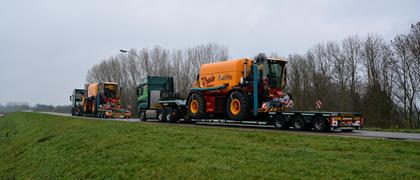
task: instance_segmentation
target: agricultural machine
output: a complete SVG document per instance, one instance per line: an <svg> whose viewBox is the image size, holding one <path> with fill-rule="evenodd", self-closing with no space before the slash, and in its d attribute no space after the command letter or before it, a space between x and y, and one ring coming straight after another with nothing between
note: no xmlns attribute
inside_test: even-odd
<svg viewBox="0 0 420 180"><path fill-rule="evenodd" d="M71 99L74 103L72 104L77 104L77 107L73 106L75 110L73 115L77 115L94 116L100 118L127 118L131 117L131 112L128 110L121 107L120 103L121 89L117 83L111 82L99 82L91 84L85 85L85 89L75 89ZM79 95L75 95L78 91Z"/></svg>

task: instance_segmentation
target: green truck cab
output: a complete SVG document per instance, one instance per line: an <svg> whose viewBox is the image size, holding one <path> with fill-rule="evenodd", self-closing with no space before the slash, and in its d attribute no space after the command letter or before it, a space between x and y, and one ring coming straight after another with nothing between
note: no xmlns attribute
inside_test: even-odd
<svg viewBox="0 0 420 180"><path fill-rule="evenodd" d="M71 112L74 117L74 115L81 116L83 113L83 96L85 96L86 90L84 89L74 89L72 95L70 96L70 100L72 104L71 107Z"/></svg>
<svg viewBox="0 0 420 180"><path fill-rule="evenodd" d="M148 119L157 119L164 122L178 122L182 117L183 119L186 111L186 102L184 98L179 97L179 94L174 91L173 77L168 77L146 76L137 88L138 111L140 120L145 121Z"/></svg>

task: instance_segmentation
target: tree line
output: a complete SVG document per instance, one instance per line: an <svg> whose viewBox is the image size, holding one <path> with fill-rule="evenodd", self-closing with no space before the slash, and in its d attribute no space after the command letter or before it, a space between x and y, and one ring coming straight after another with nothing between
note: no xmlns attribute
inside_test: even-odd
<svg viewBox="0 0 420 180"><path fill-rule="evenodd" d="M369 34L365 37L351 36L338 42L332 41L315 45L304 54L294 54L289 56L288 71L288 89L293 95L297 109L308 110L315 110L315 100L322 100L324 110L339 111L356 111L363 112L367 118L366 125L372 127L420 128L420 21L411 27L410 32L396 36L393 40L387 41L378 35Z"/></svg>
<svg viewBox="0 0 420 180"><path fill-rule="evenodd" d="M411 26L410 31L405 34L397 35L392 41L387 41L377 34L369 34L364 37L350 36L340 41L332 41L317 44L310 49L306 53L289 55L287 67L288 81L286 91L290 92L295 102L295 109L302 110L315 110L315 101L320 99L323 105L321 110L338 111L355 111L362 112L367 116L366 125L373 127L420 128L420 22ZM210 43L185 49L175 49L171 50L156 46L152 49L144 48L140 50L131 49L126 53L121 53L103 60L98 64L93 66L87 73L87 82L92 83L98 81L116 81L124 87L122 101L124 105L130 104L136 106L137 97L136 89L141 80L148 75L157 76L173 76L175 81L175 88L182 96L186 96L191 85L195 79L201 64L219 61L227 60L229 56L228 48L214 43Z"/></svg>
<svg viewBox="0 0 420 180"><path fill-rule="evenodd" d="M228 48L218 44L210 43L208 44L198 45L190 48L182 49L166 49L156 45L153 49L144 48L139 50L131 49L125 53L121 53L103 60L98 64L94 65L87 73L87 82L91 83L99 81L110 81L119 83L123 88L121 103L124 105L131 105L137 110L137 97L136 90L141 80L147 76L170 76L174 77L174 82L175 90L180 93L180 95L184 97L186 96L191 85L194 81L199 70L201 64L209 63L228 59Z"/></svg>

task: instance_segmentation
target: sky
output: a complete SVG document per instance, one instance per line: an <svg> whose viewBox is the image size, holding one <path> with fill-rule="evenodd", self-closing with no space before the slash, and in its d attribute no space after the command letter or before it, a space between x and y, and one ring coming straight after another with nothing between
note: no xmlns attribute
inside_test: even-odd
<svg viewBox="0 0 420 180"><path fill-rule="evenodd" d="M408 32L411 24L420 21L420 1L414 0L309 0L305 1L301 0L180 0L66 0L1 0L0 11L0 104L12 101L28 102L32 105L39 103L57 105L70 105L69 97L74 88L82 88L86 80L86 74L91 66L110 56L118 54L120 49L133 49L150 48L156 45L171 49L186 48L205 43L216 43L229 47L230 58L251 57L260 52L275 53L284 56L294 53L303 53L317 43L329 41L339 41L351 35L365 36L369 33L375 33L390 41L395 35Z"/></svg>

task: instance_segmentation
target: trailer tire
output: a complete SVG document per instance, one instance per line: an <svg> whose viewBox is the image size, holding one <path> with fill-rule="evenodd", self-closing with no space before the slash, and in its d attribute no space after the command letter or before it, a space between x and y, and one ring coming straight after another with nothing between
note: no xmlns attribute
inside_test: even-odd
<svg viewBox="0 0 420 180"><path fill-rule="evenodd" d="M289 128L288 124L284 116L282 115L276 115L274 118L274 125L276 129L284 130Z"/></svg>
<svg viewBox="0 0 420 180"><path fill-rule="evenodd" d="M226 103L226 109L228 117L229 118L233 120L244 120L247 118L248 108L249 106L247 100L246 95L239 91L235 91L237 92L232 92L228 97Z"/></svg>
<svg viewBox="0 0 420 180"><path fill-rule="evenodd" d="M204 116L205 114L205 100L203 96L201 94L197 93L193 93L189 98L188 103L188 112L192 119L193 118L199 118Z"/></svg>
<svg viewBox="0 0 420 180"><path fill-rule="evenodd" d="M293 119L293 126L295 130L302 131L306 129L306 126L305 121L303 116L297 115L299 116L295 116Z"/></svg>
<svg viewBox="0 0 420 180"><path fill-rule="evenodd" d="M315 131L321 132L326 131L327 131L328 127L327 122L325 118L321 116L318 116L313 119L313 124L312 122Z"/></svg>

